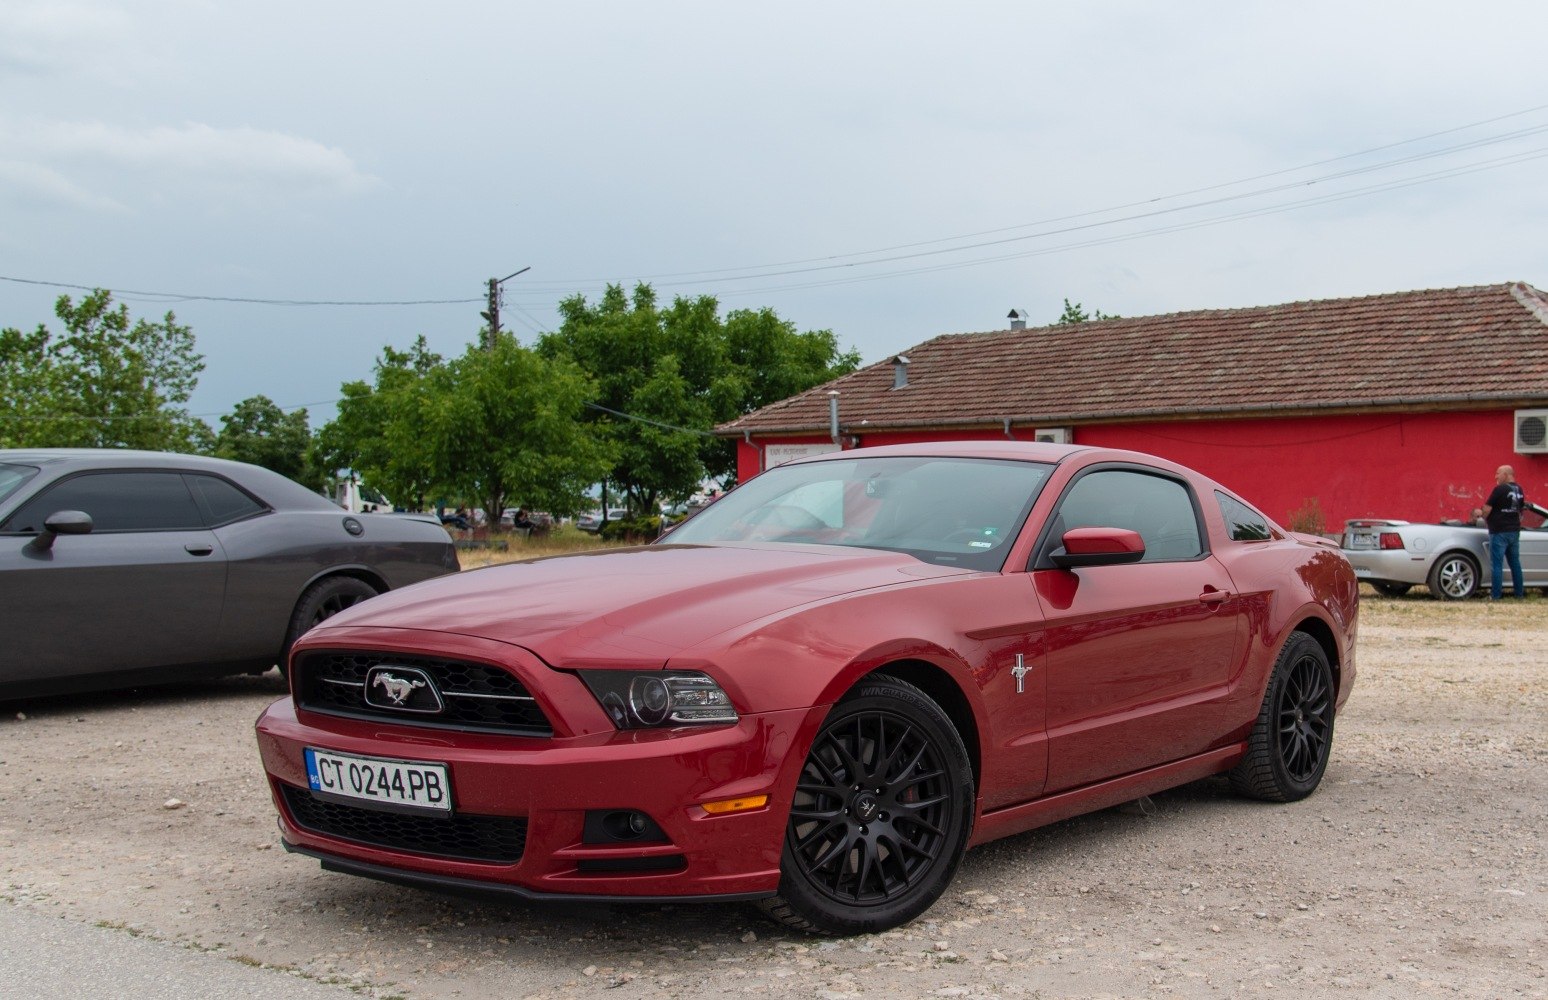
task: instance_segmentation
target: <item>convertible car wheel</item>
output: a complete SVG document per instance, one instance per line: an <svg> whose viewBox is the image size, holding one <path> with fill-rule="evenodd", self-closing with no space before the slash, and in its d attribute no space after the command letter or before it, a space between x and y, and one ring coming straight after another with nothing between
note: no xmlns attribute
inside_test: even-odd
<svg viewBox="0 0 1548 1000"><path fill-rule="evenodd" d="M1477 590L1480 573L1479 566L1467 555L1454 552L1439 558L1432 568L1428 578L1428 587L1435 596L1447 600L1465 600L1471 598Z"/></svg>
<svg viewBox="0 0 1548 1000"><path fill-rule="evenodd" d="M844 934L878 931L909 921L933 904L953 877L970 832L975 784L967 751L958 732L941 708L917 687L886 676L867 680L836 706L816 738L799 778L783 847L779 895L760 905L775 920L810 932Z"/></svg>
<svg viewBox="0 0 1548 1000"><path fill-rule="evenodd" d="M1319 643L1306 633L1293 633L1277 661L1258 717L1249 737L1247 755L1230 773L1231 784L1239 793L1267 801L1288 802L1307 797L1319 784L1329 759L1334 722L1334 690L1331 670L1325 653Z"/></svg>

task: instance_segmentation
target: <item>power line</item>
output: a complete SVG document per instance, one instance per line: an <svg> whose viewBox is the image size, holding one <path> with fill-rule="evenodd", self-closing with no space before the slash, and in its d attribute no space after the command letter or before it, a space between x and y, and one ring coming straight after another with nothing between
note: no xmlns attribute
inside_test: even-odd
<svg viewBox="0 0 1548 1000"><path fill-rule="evenodd" d="M860 268L958 253L1079 232L1285 192L1530 137L1548 131L1548 125L1531 126L1301 180L1090 222L964 244L960 241L1095 217L1292 174L1477 128L1548 109L1547 104L1292 167L1142 200L1011 226L851 253L721 269L645 274L640 279L680 278L694 279L658 282L663 287L738 282ZM1286 204L1116 236L1003 255L826 280L743 289L728 294L739 295L837 285L974 266L1006 260L1084 248L1188 230L1388 191L1536 159L1536 150L1484 162ZM154 297L168 302L201 301L284 306L388 307L428 305L462 305L486 300L478 298L394 300L323 300L247 297L116 289L116 294ZM104 287L0 275L1 282L89 291ZM502 279L489 280L489 314L497 318L505 282L526 268ZM571 282L536 283L527 287L539 295L546 289L604 284L606 279L577 279ZM541 332L542 323L514 302L511 306L533 321L534 332Z"/></svg>
<svg viewBox="0 0 1548 1000"><path fill-rule="evenodd" d="M1548 109L1548 103L1499 116L1295 166L1131 202L1021 224L855 252L752 265L695 271L667 272L640 275L640 280L721 276L723 281L744 280L772 275L732 273L828 263L832 267L862 266L886 261L855 261L847 265L835 262L999 234L1111 213L1219 190L1307 170L1477 128ZM1213 200L1097 223L1104 225L1217 203L1222 200L1233 200L1361 173L1521 138L1548 130L1548 126L1534 126L1330 175ZM549 286L566 288L581 284L598 284L607 279L592 278L533 285L534 289ZM943 253L978 248L985 243L933 251ZM694 282L673 282L665 284L685 284ZM1046 234L1030 234L1026 239Z"/></svg>
<svg viewBox="0 0 1548 1000"><path fill-rule="evenodd" d="M290 306L330 306L353 307L440 305L465 304L479 302L479 298L398 300L326 300L276 299L151 291L116 288L112 290L126 295L150 296L173 301L203 301L263 305ZM107 286L77 284L0 275L0 280L20 284L80 290L90 292Z"/></svg>
<svg viewBox="0 0 1548 1000"><path fill-rule="evenodd" d="M1548 148L1540 148L1480 163L1450 168L1415 177L1385 182L1346 192L1324 195L1187 222L1182 222L1139 231L1016 252L869 274L757 287L725 293L729 297L850 284L895 277L934 273L1126 242L1155 236L1206 228L1231 222L1271 215L1353 199L1532 161L1548 156Z"/></svg>

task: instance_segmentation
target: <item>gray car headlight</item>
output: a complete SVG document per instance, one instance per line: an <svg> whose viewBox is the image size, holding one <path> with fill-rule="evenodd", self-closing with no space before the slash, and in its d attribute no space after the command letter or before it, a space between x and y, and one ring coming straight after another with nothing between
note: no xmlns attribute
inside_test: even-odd
<svg viewBox="0 0 1548 1000"><path fill-rule="evenodd" d="M685 671L655 671L579 670L578 674L619 729L736 723L739 717L728 696L713 679L702 673Z"/></svg>

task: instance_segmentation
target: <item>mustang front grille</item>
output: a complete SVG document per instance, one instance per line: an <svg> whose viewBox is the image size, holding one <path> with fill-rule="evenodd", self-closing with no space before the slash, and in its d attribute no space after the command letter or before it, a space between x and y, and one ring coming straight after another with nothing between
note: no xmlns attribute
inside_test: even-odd
<svg viewBox="0 0 1548 1000"><path fill-rule="evenodd" d="M403 725L490 732L529 736L552 736L552 725L524 685L512 674L497 667L472 662L364 651L324 651L307 653L296 662L297 702L305 710L352 717L387 720ZM440 700L440 710L426 711L394 707L391 698L381 697L368 700L367 675L375 668L403 667L421 673L433 683Z"/></svg>
<svg viewBox="0 0 1548 1000"><path fill-rule="evenodd" d="M514 863L522 858L528 826L526 818L465 815L425 816L351 806L319 798L310 791L282 783L281 787L287 807L299 826L305 830L358 843L418 854L481 862Z"/></svg>

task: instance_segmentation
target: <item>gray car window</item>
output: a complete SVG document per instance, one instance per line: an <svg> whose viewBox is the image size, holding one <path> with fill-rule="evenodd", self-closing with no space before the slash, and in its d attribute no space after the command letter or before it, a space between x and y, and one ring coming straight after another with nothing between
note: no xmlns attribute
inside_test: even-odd
<svg viewBox="0 0 1548 1000"><path fill-rule="evenodd" d="M209 526L218 527L263 512L266 508L244 492L225 480L210 475L188 475L188 479L193 489L209 513Z"/></svg>
<svg viewBox="0 0 1548 1000"><path fill-rule="evenodd" d="M38 532L47 516L62 510L81 510L92 516L94 532L113 531L190 530L204 528L204 521L181 475L175 472L105 472L81 475L56 483L22 506L4 525L3 530L10 532Z"/></svg>
<svg viewBox="0 0 1548 1000"><path fill-rule="evenodd" d="M1115 469L1092 472L1079 479L1062 499L1058 512L1060 532L1081 527L1113 527L1137 531L1147 547L1142 561L1149 562L1197 558L1204 552L1196 511L1188 487L1172 479L1133 471Z"/></svg>

